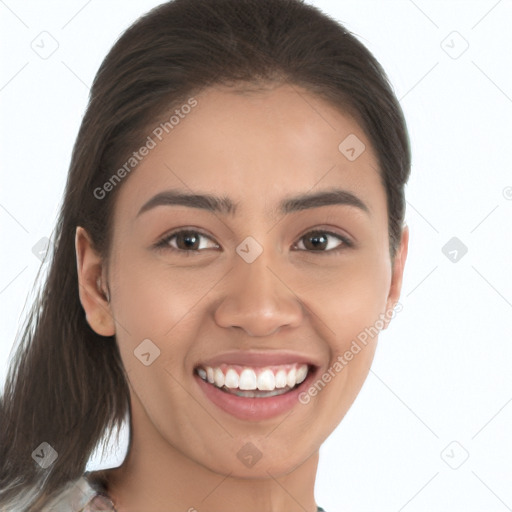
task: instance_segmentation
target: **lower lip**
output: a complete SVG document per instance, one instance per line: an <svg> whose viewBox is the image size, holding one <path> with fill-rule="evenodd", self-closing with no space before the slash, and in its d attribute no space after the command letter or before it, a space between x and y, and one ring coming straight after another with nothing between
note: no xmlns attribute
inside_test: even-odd
<svg viewBox="0 0 512 512"><path fill-rule="evenodd" d="M285 413L292 409L296 404L300 403L298 397L304 390L308 388L318 369L314 368L309 370L307 377L299 386L284 394L271 397L262 397L258 398L242 397L229 393L223 391L212 384L205 381L195 373L194 375L200 387L210 401L224 411L242 420L255 421L263 420L275 417Z"/></svg>

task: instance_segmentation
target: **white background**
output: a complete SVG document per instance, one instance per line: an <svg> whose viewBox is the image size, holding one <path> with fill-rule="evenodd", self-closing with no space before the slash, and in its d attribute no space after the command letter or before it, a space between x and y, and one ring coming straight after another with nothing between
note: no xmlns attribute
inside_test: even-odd
<svg viewBox="0 0 512 512"><path fill-rule="evenodd" d="M403 309L381 335L372 371L353 407L322 449L316 489L316 502L328 511L401 511L500 512L512 509L512 257L512 35L512 4L511 0L451 1L352 1L316 0L312 3L342 22L372 51L389 75L407 119L413 150L412 176L406 189L407 205L406 219L411 235L401 301ZM5 380L8 358L41 262L31 251L40 239L51 235L60 205L72 149L94 75L115 40L137 17L161 2L153 0L122 1L74 0L65 2L0 0L1 67L0 71L1 153L0 226L1 231L0 302L0 382ZM442 247L455 235L469 249L456 263L443 254ZM126 444L121 444L108 460L92 459L89 468L117 466L124 458ZM47 47L58 44L57 50L44 60L33 49L43 36Z"/></svg>

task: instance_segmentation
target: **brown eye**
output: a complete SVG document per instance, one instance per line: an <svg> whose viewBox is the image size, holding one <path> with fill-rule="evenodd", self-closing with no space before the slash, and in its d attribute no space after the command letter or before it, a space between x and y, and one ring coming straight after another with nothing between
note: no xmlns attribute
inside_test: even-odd
<svg viewBox="0 0 512 512"><path fill-rule="evenodd" d="M196 230L180 230L172 233L163 238L160 242L157 243L156 247L160 249L167 249L173 251L180 251L188 255L190 253L201 251L203 249L207 249L212 247L208 247L207 243L201 243L202 239L211 241L210 237ZM219 248L217 244L213 243L213 249L214 248Z"/></svg>
<svg viewBox="0 0 512 512"><path fill-rule="evenodd" d="M201 235L197 235L197 233L191 232L183 231L174 235L172 238L174 238L176 242L177 248L181 250L188 250L186 249L199 250L199 244Z"/></svg>
<svg viewBox="0 0 512 512"><path fill-rule="evenodd" d="M312 252L335 252L340 250L346 246L351 248L352 243L345 237L338 234L322 230L315 230L317 231L312 231L301 237L298 245L302 245L305 248L299 247L302 250L306 250ZM336 240L339 242L333 241L329 240Z"/></svg>

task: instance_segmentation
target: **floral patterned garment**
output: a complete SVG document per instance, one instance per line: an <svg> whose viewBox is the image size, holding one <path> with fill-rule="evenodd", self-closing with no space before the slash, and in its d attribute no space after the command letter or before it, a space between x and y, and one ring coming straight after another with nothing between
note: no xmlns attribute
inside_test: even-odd
<svg viewBox="0 0 512 512"><path fill-rule="evenodd" d="M117 512L114 504L108 496L105 488L101 481L91 479L87 471L84 476L77 480L68 484L68 486L49 504L41 512ZM321 507L317 507L317 512L326 512Z"/></svg>
<svg viewBox="0 0 512 512"><path fill-rule="evenodd" d="M69 483L57 497L50 503L43 508L42 512L117 512L112 501L108 496L102 483L89 477L89 472L86 472L84 476L75 481Z"/></svg>

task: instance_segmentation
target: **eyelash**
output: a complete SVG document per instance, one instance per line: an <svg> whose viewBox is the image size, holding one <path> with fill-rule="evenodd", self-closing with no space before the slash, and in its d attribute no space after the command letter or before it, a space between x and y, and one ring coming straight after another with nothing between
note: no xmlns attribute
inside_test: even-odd
<svg viewBox="0 0 512 512"><path fill-rule="evenodd" d="M197 234L206 238L212 241L211 237L200 231L195 229L180 229L169 234L164 237L154 245L155 249L160 250L167 250L177 253L181 253L185 256L192 256L192 254L201 252L203 249L184 250L175 248L170 246L169 242L178 235L182 233L186 233ZM332 236L338 239L343 243L334 249L314 251L315 250L300 249L300 251L314 253L322 253L330 255L338 253L354 246L351 240L337 233L332 232L328 230L316 229L306 233L299 238L299 241L311 234L322 234Z"/></svg>

